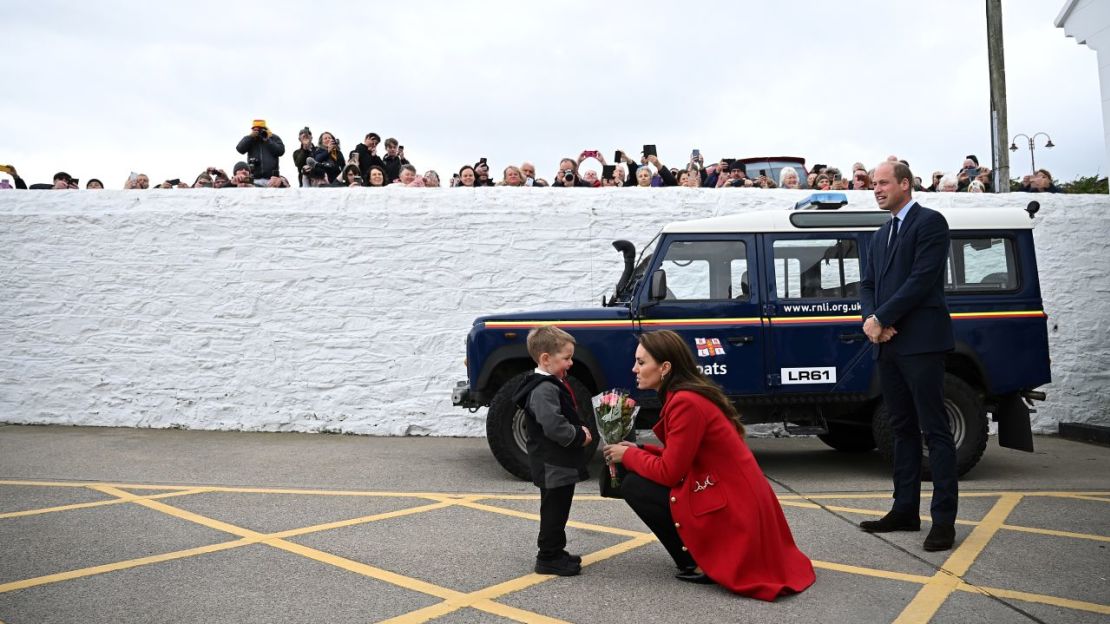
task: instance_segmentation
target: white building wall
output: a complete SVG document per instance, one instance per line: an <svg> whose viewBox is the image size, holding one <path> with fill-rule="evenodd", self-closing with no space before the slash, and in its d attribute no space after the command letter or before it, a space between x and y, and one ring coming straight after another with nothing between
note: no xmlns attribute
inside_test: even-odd
<svg viewBox="0 0 1110 624"><path fill-rule="evenodd" d="M621 273L622 261L609 242L622 237L644 246L665 222L792 205L805 192L662 189L494 189L364 189L65 191L0 193L0 422L287 431L331 431L388 435L484 435L484 411L473 414L449 405L454 382L464 379L464 338L475 316L512 309L597 306ZM1034 423L1039 431L1054 431L1059 420L1110 424L1110 278L1105 268L1110 228L1110 199L1104 196L1042 195L1035 233L1050 334L1054 381ZM1033 195L929 194L921 199L932 207L983 205L1024 207ZM849 193L852 203L874 205L870 193Z"/></svg>
<svg viewBox="0 0 1110 624"><path fill-rule="evenodd" d="M1056 26L1064 29L1067 36L1075 38L1078 43L1086 45L1097 52L1102 108L1105 153L1104 171L1110 171L1110 0L1068 0L1055 21Z"/></svg>

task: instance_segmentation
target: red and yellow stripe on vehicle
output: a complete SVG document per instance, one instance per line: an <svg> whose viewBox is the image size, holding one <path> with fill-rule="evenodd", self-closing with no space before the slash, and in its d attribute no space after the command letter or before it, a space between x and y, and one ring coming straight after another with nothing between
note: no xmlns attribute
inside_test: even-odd
<svg viewBox="0 0 1110 624"><path fill-rule="evenodd" d="M785 325L805 325L838 324L850 320L860 320L859 314L847 315L802 316L790 317L693 318L689 319L646 319L638 322L643 328L695 328L725 326L759 325L766 323L780 326ZM491 329L528 329L544 325L553 325L567 329L596 329L629 327L636 322L628 319L615 320L573 320L487 321L484 326ZM1031 311L977 312L961 312L951 313L952 320L995 320L1029 318L1043 318L1047 316L1043 310Z"/></svg>

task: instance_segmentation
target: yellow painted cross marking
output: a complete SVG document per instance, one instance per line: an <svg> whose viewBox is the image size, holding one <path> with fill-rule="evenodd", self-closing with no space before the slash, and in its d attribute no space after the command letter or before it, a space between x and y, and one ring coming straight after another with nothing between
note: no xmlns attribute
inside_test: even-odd
<svg viewBox="0 0 1110 624"><path fill-rule="evenodd" d="M432 492L387 492L208 486L179 486L75 482L0 481L0 485L87 488L112 496L111 500L0 514L1 519L126 503L132 503L236 536L232 541L1 584L0 593L258 544L263 544L384 582L439 598L442 602L387 620L404 623L429 621L460 610L474 609L519 622L557 623L561 620L498 603L497 599L556 578L532 573L473 592L461 592L287 541L293 537L456 506L538 522L539 515L480 502L538 500L536 494L448 494ZM1006 524L1005 519L1024 496L1110 502L1110 492L961 492L961 498L998 497L996 504L981 521L960 520L956 523L976 527L933 577L824 561L812 561L816 569L917 584L923 587L899 617L898 622L928 622L952 592L957 591L1110 615L1110 605L1100 604L1006 589L971 585L961 579L998 530L1005 530L1110 543L1110 536L1079 533ZM175 507L159 501L205 492L426 499L426 504L394 511L270 533L257 532ZM820 500L862 500L889 499L889 492L778 496L784 506L871 516L883 515L883 511L822 504ZM655 541L653 534L572 520L567 526L628 538L618 544L583 556L583 565L591 565ZM613 501L598 496L581 495L574 498L583 501ZM129 490L157 492L139 495Z"/></svg>
<svg viewBox="0 0 1110 624"><path fill-rule="evenodd" d="M989 542L1002 526L1008 516L1021 500L1022 496L1018 494L1003 494L992 508L971 533L948 558L939 570L895 620L895 624L909 624L929 622L950 594L958 588L962 581L961 577L965 574Z"/></svg>

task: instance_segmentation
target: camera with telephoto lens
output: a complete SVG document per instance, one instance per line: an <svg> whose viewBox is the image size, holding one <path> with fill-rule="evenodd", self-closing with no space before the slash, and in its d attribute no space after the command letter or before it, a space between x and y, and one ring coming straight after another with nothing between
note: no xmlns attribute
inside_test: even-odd
<svg viewBox="0 0 1110 624"><path fill-rule="evenodd" d="M565 169L561 171L564 181L569 183L574 181L575 177L572 169Z"/></svg>

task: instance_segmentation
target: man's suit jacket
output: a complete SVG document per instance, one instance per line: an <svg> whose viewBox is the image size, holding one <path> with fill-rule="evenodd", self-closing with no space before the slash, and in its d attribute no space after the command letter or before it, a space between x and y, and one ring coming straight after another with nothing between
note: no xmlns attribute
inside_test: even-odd
<svg viewBox="0 0 1110 624"><path fill-rule="evenodd" d="M883 326L893 326L898 333L888 342L877 346L873 355L877 357L881 349L891 349L896 356L949 351L954 348L952 325L944 294L945 269L950 243L948 223L940 213L917 204L909 212L901 226L894 245L888 250L888 241L894 219L884 225L872 236L868 258L863 268L860 295L863 319L874 314Z"/></svg>

